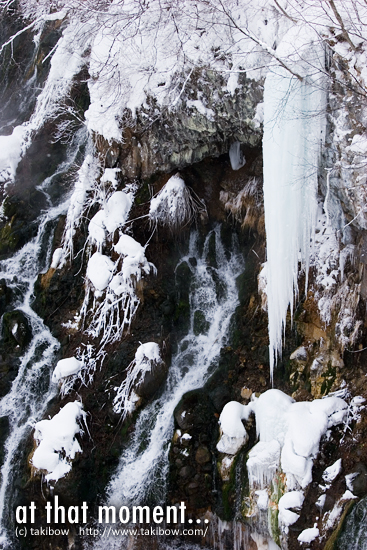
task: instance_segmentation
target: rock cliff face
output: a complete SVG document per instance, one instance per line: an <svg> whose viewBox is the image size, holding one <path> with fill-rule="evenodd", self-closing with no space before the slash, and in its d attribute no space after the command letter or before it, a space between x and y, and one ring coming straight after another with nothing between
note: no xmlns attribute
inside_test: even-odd
<svg viewBox="0 0 367 550"><path fill-rule="evenodd" d="M212 71L197 68L191 74L185 89L184 84L187 74L177 78L178 88L184 88L181 98L180 109L161 109L152 98L148 105L138 113L135 121L123 131L122 144L106 145L107 149L107 161L112 166L121 166L122 174L128 177L148 178L158 172L168 173L196 163L208 157L216 157L228 153L229 148L235 141L251 148L258 146L261 142L261 127L256 117L256 107L262 100L263 91L261 83L246 78L245 74L240 76L237 89L232 93L226 90L226 79Z"/></svg>
<svg viewBox="0 0 367 550"><path fill-rule="evenodd" d="M318 453L313 454L312 481L302 488L302 501L284 507L283 495L301 494L300 486L293 487L277 461L271 476L257 485L249 479L248 458L260 435L253 414L244 421L248 436L236 447L216 447L223 431L217 423L224 406L232 400L246 406L270 389L266 279L266 242L263 199L262 112L264 78L250 79L242 68L234 89L223 74L199 64L189 72L177 71L172 82L180 92L178 105L161 105L152 94L133 116L126 108L121 114L121 135L119 140L83 130L80 119L89 106L85 66L70 79L66 108L34 131L18 162L13 180L0 163L4 198L0 231L1 278L0 285L1 339L0 387L2 492L0 515L4 548L50 548L50 537L28 534L19 540L14 538L14 509L36 503L35 529L46 527L45 502L58 495L60 504L66 508L88 502L90 524L97 528L98 505L178 505L185 501L188 520L209 520L209 530L187 536L121 538L120 548L210 547L223 549L300 548L299 534L310 535L309 548L335 550L355 548L364 537L367 464L365 454L367 427L363 403L367 396L366 329L367 271L365 193L365 113L360 101L365 91L351 84L351 59L334 51L330 58L327 133L319 167L318 216L309 273L300 272L293 319L288 315L284 333L283 353L274 372L274 386L301 403L333 395L344 399L349 407L342 423L323 432ZM83 451L72 454L50 442L52 458L68 470L66 475L55 474L55 467L37 468L32 458L44 435L34 439L34 423L55 417L66 404L80 400L86 415L84 424L79 417L70 439ZM29 37L14 45L15 59L42 86L47 76L34 69L50 53L62 31L52 20L42 31L35 53L28 57L20 53ZM23 108L13 91L20 86L17 66L6 68L3 61L2 96L10 107L0 133L7 138L22 116L11 118L9 113ZM81 535L77 524L68 521L69 535L55 534L51 542L54 548L86 549L112 543ZM81 367L53 384L50 377L59 359L76 358ZM158 343L160 357L139 356L140 345ZM10 11L2 24L5 38L16 31ZM68 144L53 140L68 123ZM26 99L25 112L32 112L36 99L31 93ZM361 43L354 59L357 73L364 47ZM161 201L156 218L152 214L153 196ZM339 468L328 478L324 471L341 460ZM91 257L100 261L93 273ZM181 224L170 222L172 211ZM314 538L306 530L318 530Z"/></svg>

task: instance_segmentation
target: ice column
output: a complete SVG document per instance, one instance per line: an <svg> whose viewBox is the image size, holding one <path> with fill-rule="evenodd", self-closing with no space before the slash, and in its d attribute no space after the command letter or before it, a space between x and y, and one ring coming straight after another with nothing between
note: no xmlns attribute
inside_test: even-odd
<svg viewBox="0 0 367 550"><path fill-rule="evenodd" d="M312 43L309 36L297 52L297 56L287 55L287 61L294 74L282 67L273 70L266 76L264 95L264 136L263 143L264 165L264 189L265 221L267 245L267 284L271 378L276 360L282 349L282 335L284 331L288 306L293 315L293 301L297 291L298 262L301 261L306 271L306 286L310 251L310 240L314 230L317 206L317 194L318 168L325 123L325 87L321 70L324 56L322 46L317 42ZM296 50L297 38L293 37L292 47Z"/></svg>

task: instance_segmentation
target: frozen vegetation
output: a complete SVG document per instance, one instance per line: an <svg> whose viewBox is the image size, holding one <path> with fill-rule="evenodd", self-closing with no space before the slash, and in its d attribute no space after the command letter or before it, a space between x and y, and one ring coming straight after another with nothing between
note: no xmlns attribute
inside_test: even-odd
<svg viewBox="0 0 367 550"><path fill-rule="evenodd" d="M144 375L158 367L162 366L163 363L158 343L149 342L140 345L135 354L135 358L127 368L126 377L120 387L116 388L117 392L113 402L113 406L116 413L120 413L123 419L134 411L136 404L139 399L139 387L144 379Z"/></svg>
<svg viewBox="0 0 367 550"><path fill-rule="evenodd" d="M150 202L149 217L153 225L158 225L166 226L173 231L177 231L192 221L200 211L205 213L205 206L200 200L195 198L185 184L184 180L179 175L175 175L170 178L157 195L152 198Z"/></svg>

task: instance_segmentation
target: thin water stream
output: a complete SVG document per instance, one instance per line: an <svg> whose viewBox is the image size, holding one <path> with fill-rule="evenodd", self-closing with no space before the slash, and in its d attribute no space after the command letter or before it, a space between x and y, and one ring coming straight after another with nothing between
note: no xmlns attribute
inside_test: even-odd
<svg viewBox="0 0 367 550"><path fill-rule="evenodd" d="M38 234L10 258L0 262L0 279L4 279L8 288L15 290L18 297L11 307L20 311L27 317L32 333L32 339L24 354L19 360L18 372L9 392L0 401L0 417L8 417L9 433L4 445L4 460L0 473L0 548L13 548L11 531L13 519L12 504L15 494L15 481L18 474L19 461L23 451L22 444L30 432L35 422L41 419L49 402L57 394L57 386L51 384L51 377L59 344L43 321L31 307L34 296L34 286L39 274L45 271L49 266L52 249L52 234L49 230L50 223L66 212L69 202L65 197L57 204L52 204L47 191L53 179L69 172L75 162L80 149L85 144L85 132L81 132L68 152L66 160L60 165L52 176L46 179L38 189L46 195L48 210L41 213L38 219Z"/></svg>
<svg viewBox="0 0 367 550"><path fill-rule="evenodd" d="M239 303L236 279L244 269L243 258L236 249L235 243L228 258L220 237L220 225L206 236L204 247L200 250L197 232L191 234L188 253L179 263L186 262L192 272L192 280L190 292L190 326L187 334L178 345L178 349L172 359L165 388L161 395L140 413L131 442L122 454L119 466L108 487L107 496L108 504L118 507L124 505L129 507L143 502L150 495L154 495L154 503L164 502L166 482L169 467L168 456L173 430L173 412L182 397L186 392L202 387L215 368L221 350L228 338L232 316ZM121 537L117 540L100 540L95 543L94 548L124 548ZM214 233L215 239L216 267L208 267L209 243ZM205 330L200 335L194 328L195 312L201 312L205 317Z"/></svg>

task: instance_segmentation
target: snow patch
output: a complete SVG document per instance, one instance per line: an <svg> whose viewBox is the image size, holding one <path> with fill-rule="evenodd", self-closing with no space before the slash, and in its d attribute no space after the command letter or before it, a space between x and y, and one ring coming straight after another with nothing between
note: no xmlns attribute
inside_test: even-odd
<svg viewBox="0 0 367 550"><path fill-rule="evenodd" d="M52 419L46 419L36 423L35 428L34 438L38 444L32 458L32 464L38 470L49 472L45 476L45 481L56 481L65 476L72 468L71 462L75 457L76 453L83 452L76 437L77 434L84 434L80 424L82 418L85 423L86 414L80 402L75 401L67 403Z"/></svg>
<svg viewBox="0 0 367 550"><path fill-rule="evenodd" d="M334 481L341 471L342 469L342 460L338 459L336 462L324 470L322 477L323 480L328 487L330 487L332 482Z"/></svg>
<svg viewBox="0 0 367 550"><path fill-rule="evenodd" d="M302 492L298 491L292 491L286 493L280 498L278 503L279 515L279 522L283 525L287 527L293 524L297 521L300 516L299 514L289 509L296 509L300 510L303 504L304 500L304 496Z"/></svg>
<svg viewBox="0 0 367 550"><path fill-rule="evenodd" d="M333 396L308 402L297 402L279 390L273 389L267 391L247 405L231 402L224 407L220 419L223 432L228 435L241 435L243 427L241 420L247 418L251 412L255 412L257 433L260 441L251 449L247 463L250 486L259 485L261 489L270 482L280 464L282 471L287 474L287 483L291 486L297 484L304 489L312 480L312 472L313 460L318 454L321 437L326 433L329 428L343 422L348 412L348 407L345 401L340 398Z"/></svg>
<svg viewBox="0 0 367 550"><path fill-rule="evenodd" d="M297 538L298 541L302 543L310 543L314 540L319 536L319 529L315 527L311 528L310 528L303 530Z"/></svg>
<svg viewBox="0 0 367 550"><path fill-rule="evenodd" d="M59 361L58 362L53 372L52 377L52 381L55 383L59 381L62 378L76 374L78 374L82 367L83 363L74 357L69 357L71 358L66 358Z"/></svg>
<svg viewBox="0 0 367 550"><path fill-rule="evenodd" d="M86 274L89 279L97 291L102 291L106 289L112 277L112 274L115 268L115 264L107 256L103 255L99 252L95 252L91 257L88 262L87 270Z"/></svg>
<svg viewBox="0 0 367 550"><path fill-rule="evenodd" d="M64 252L63 248L56 248L52 256L51 269L57 269L63 262Z"/></svg>

